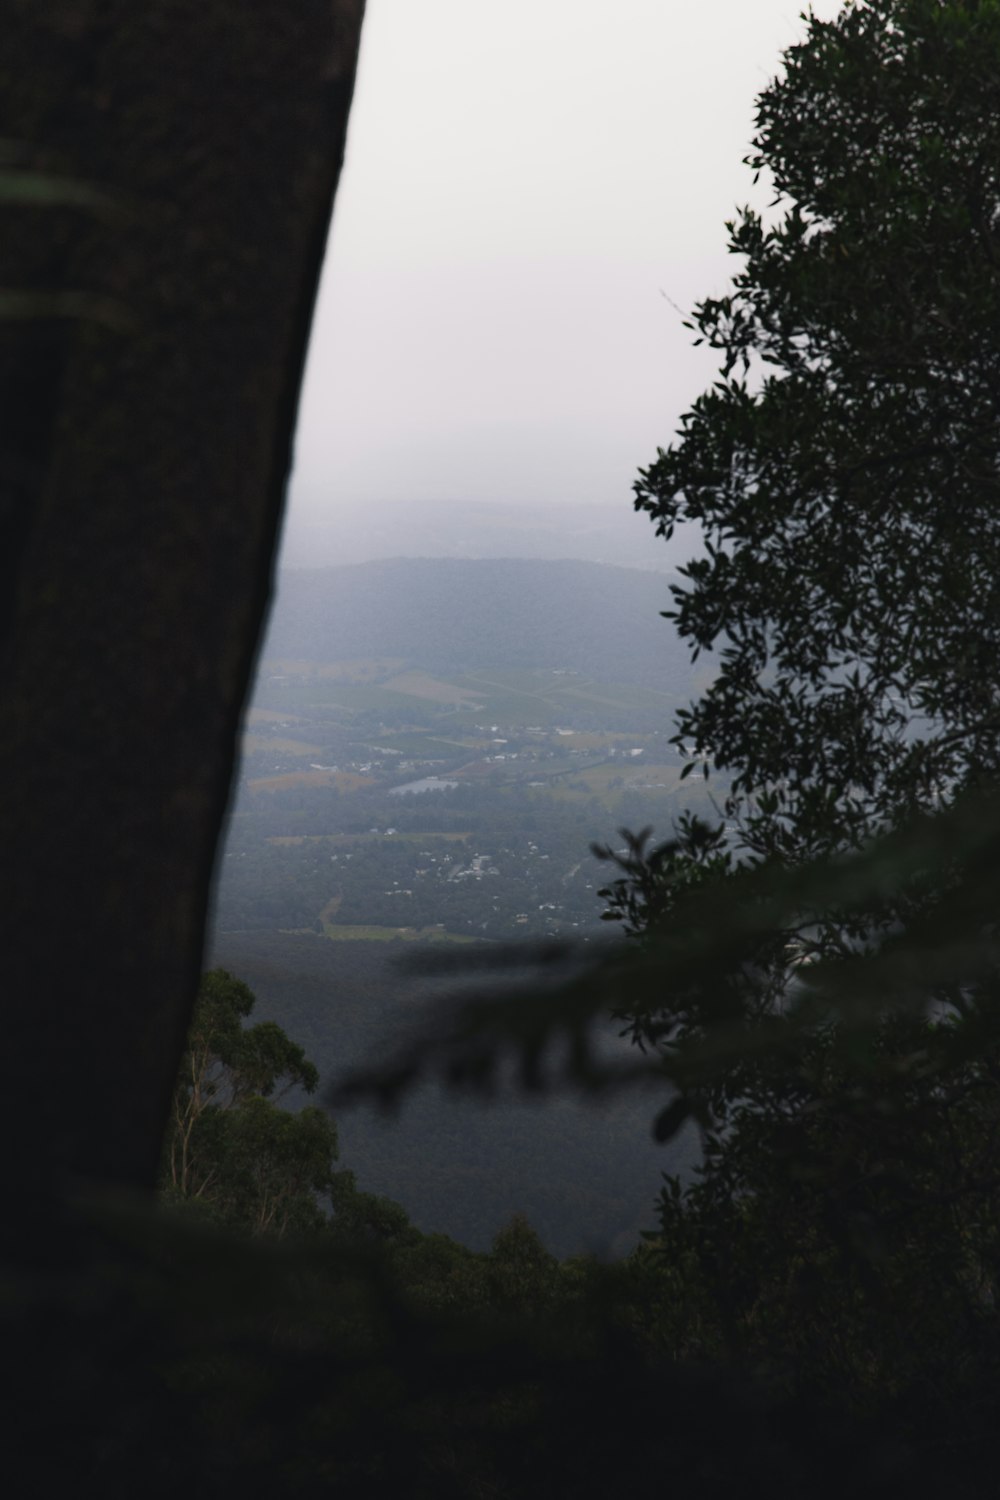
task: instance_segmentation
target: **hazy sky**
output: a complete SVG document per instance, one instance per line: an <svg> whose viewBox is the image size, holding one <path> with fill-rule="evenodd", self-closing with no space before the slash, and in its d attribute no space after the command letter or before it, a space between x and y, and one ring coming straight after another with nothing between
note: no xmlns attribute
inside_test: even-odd
<svg viewBox="0 0 1000 1500"><path fill-rule="evenodd" d="M289 530L385 501L619 502L626 508L635 471L671 440L680 414L714 373L711 358L695 348L668 298L683 308L724 288L731 273L723 221L752 196L751 175L741 163L750 143L755 95L777 70L781 50L804 33L795 0L367 0L358 83L307 374L293 479ZM817 14L835 15L839 0L819 0Z"/></svg>

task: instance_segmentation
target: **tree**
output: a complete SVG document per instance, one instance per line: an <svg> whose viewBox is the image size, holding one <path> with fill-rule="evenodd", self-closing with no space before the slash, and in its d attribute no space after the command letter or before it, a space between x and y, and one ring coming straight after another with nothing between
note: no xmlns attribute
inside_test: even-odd
<svg viewBox="0 0 1000 1500"><path fill-rule="evenodd" d="M318 1070L275 1022L244 1025L257 1001L249 987L221 968L204 975L173 1099L161 1173L161 1186L169 1200L201 1202L226 1224L254 1233L317 1230L329 1222L320 1200L330 1198L340 1175L333 1170L338 1153L336 1127L323 1110L311 1106L296 1112L278 1108L277 1102L296 1087L313 1094L319 1083Z"/></svg>
<svg viewBox="0 0 1000 1500"><path fill-rule="evenodd" d="M726 777L725 828L682 819L675 842L647 860L640 840L625 859L623 880L608 889L613 913L645 931L658 925L684 891L740 867L779 870L857 849L915 818L978 797L987 830L987 795L1000 763L1000 528L996 519L1000 488L1000 168L1000 6L989 0L872 0L847 6L833 22L809 18L806 39L786 53L784 72L759 98L752 165L776 190L769 217L744 208L730 226L730 249L744 261L730 294L698 305L691 327L721 356L721 377L683 418L678 438L637 480L635 503L667 538L685 521L702 527L706 554L686 565L668 617L693 651L718 650L718 673L703 697L678 716L675 742ZM752 989L774 1003L813 958L851 957L902 922L911 926L957 875L952 869L893 884L849 911L850 900L787 925L758 963Z"/></svg>
<svg viewBox="0 0 1000 1500"><path fill-rule="evenodd" d="M696 521L705 537L705 556L688 565L669 617L695 651L719 649L719 675L697 704L679 716L677 741L733 778L730 807L747 850L784 859L844 848L998 767L1000 720L996 666L1000 632L1000 354L1000 113L1000 8L991 0L872 0L847 6L834 22L809 18L806 39L785 54L783 75L760 96L751 166L775 187L768 215L744 208L730 226L730 250L744 261L730 294L700 303L693 318L699 339L721 354L721 377L683 418L677 442L640 475L635 501L667 539L680 522Z"/></svg>
<svg viewBox="0 0 1000 1500"><path fill-rule="evenodd" d="M273 1020L247 1025L257 999L245 983L219 967L203 975L174 1094L161 1165L160 1192L169 1203L197 1205L217 1221L240 1233L277 1235L323 1232L328 1242L343 1245L407 1244L420 1239L402 1208L392 1200L358 1189L354 1171L334 1168L339 1155L337 1127L324 1109L309 1105L292 1111L279 1105L294 1090L314 1095L319 1083L319 1072L300 1047Z"/></svg>
<svg viewBox="0 0 1000 1500"><path fill-rule="evenodd" d="M210 1194L226 1222L255 1234L313 1233L327 1228L329 1215L321 1200L329 1200L337 1175L333 1166L338 1154L336 1127L324 1111L312 1105L293 1113L258 1095L250 1095L238 1106L220 1113L221 1131L215 1131L211 1146L219 1172Z"/></svg>
<svg viewBox="0 0 1000 1500"><path fill-rule="evenodd" d="M730 225L730 250L743 261L729 294L700 303L690 326L721 358L720 378L683 418L676 443L639 475L634 500L667 539L682 522L701 526L705 553L684 567L668 617L694 653L718 651L718 671L708 691L678 716L675 743L724 778L722 820L682 819L670 844L648 855L643 838L634 841L608 894L612 915L639 932L669 925L684 894L741 870L780 871L856 851L921 815L963 804L966 826L980 798L981 834L990 827L986 798L1000 763L1000 528L996 520L1000 488L1000 170L999 7L991 0L864 0L827 22L809 16L806 38L785 54L783 74L759 98L751 166L775 188L767 216L745 207ZM861 901L843 884L824 914L807 902L787 902L783 927L749 952L730 1000L737 1015L751 990L763 1007L779 1004L812 959L851 958L886 935L922 919L958 872L954 861L928 875L925 847L913 848L907 880L868 882Z"/></svg>
<svg viewBox="0 0 1000 1500"><path fill-rule="evenodd" d="M687 565L668 616L694 651L718 650L718 674L702 697L679 715L675 742L728 780L719 824L682 818L671 842L651 850L647 833L632 837L604 896L659 973L619 1009L634 1038L659 1058L678 1093L656 1122L664 1139L693 1116L702 1127L706 1161L694 1188L669 1180L661 1200L661 1242L705 1324L705 1342L870 1410L905 1392L914 1434L927 1418L932 1387L975 1425L975 1388L997 1364L991 1312L999 1272L1000 1179L991 1162L1000 1122L1000 965L995 944L1000 746L1000 6L988 0L868 0L825 22L810 16L805 40L786 54L784 74L760 96L752 166L776 188L769 217L745 208L731 225L730 249L744 260L730 294L698 305L692 327L722 357L720 378L683 419L676 443L639 476L635 500L666 538L684 521L702 526L705 554ZM901 1340L905 1306L923 1309Z"/></svg>
<svg viewBox="0 0 1000 1500"><path fill-rule="evenodd" d="M11 1167L12 1191L41 1196L87 1179L150 1191L198 980L214 849L226 807L240 713L267 604L311 314L343 151L363 0L248 1L238 15L222 0L165 0L154 7L72 0L52 7L11 0L4 12L0 121L5 164L26 188L36 176L85 186L76 201L43 202L5 192L0 281L9 289L0 326L0 380L5 418L0 463L0 699L6 729L0 747L8 1046L17 1057L45 1056L44 1072L15 1068L2 1100L11 1131L31 1113L37 1127Z"/></svg>
<svg viewBox="0 0 1000 1500"><path fill-rule="evenodd" d="M174 1096L164 1155L163 1185L178 1199L208 1199L231 1208L239 1200L242 1218L260 1229L274 1222L278 1203L302 1193L307 1182L311 1192L324 1190L337 1151L335 1129L320 1110L306 1111L301 1117L277 1110L272 1102L297 1087L313 1094L319 1082L317 1069L274 1021L243 1026L256 1001L248 986L221 968L203 976Z"/></svg>

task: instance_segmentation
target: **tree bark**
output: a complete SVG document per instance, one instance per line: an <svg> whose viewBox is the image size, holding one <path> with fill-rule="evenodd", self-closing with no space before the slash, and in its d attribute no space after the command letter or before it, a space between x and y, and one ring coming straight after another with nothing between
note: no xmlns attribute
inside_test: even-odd
<svg viewBox="0 0 1000 1500"><path fill-rule="evenodd" d="M1 1093L8 1172L22 1187L63 1189L82 1178L148 1190L154 1185L169 1105L198 983L214 854L227 803L241 712L268 603L306 344L344 145L364 0L75 0L3 0L0 126L12 170L99 189L101 202L0 203L0 286L16 294L0 324L0 830L4 924L2 959L6 1075Z"/></svg>

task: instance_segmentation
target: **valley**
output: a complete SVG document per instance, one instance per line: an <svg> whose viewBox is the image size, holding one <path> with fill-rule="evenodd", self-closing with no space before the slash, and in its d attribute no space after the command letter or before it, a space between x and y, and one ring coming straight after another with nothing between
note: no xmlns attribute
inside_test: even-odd
<svg viewBox="0 0 1000 1500"><path fill-rule="evenodd" d="M618 830L648 828L664 839L681 807L714 810L700 777L681 779L684 762L669 741L672 713L694 692L697 681L654 610L639 632L629 573L590 565L408 562L287 575L282 583L244 729L239 775L216 881L211 959L245 978L259 996L259 1009L307 1046L327 1083L385 1051L435 1000L442 986L419 970L422 955L493 944L500 955L548 938L586 946L614 939L599 892L613 872L590 845L621 845ZM512 1212L524 1210L551 1247L564 1255L585 1247L622 1252L651 1221L660 1171L684 1169L694 1147L687 1137L663 1150L649 1140L647 1102L623 1099L597 1107L583 1099L530 1099L508 1090L489 1108L427 1084L404 1107L400 1129L363 1108L338 1117L347 1160L370 1189L394 1196L419 1224L484 1248ZM373 581L392 595L381 609L380 652L355 652ZM594 592L604 599L599 672L586 667ZM663 581L636 573L640 588L662 603ZM468 625L471 599L479 600L476 629ZM521 982L541 983L528 963Z"/></svg>

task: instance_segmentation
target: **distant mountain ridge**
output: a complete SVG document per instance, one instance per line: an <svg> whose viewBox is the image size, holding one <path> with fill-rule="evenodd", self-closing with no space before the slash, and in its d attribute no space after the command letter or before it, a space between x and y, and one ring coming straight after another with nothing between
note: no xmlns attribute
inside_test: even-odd
<svg viewBox="0 0 1000 1500"><path fill-rule="evenodd" d="M600 503L520 505L496 502L421 501L412 505L390 500L365 506L327 503L314 496L310 501L293 499L287 515L282 544L283 567L343 566L396 557L491 559L521 558L553 561L572 559L604 563L657 572L669 572L685 549L656 536L647 516L637 514L627 500Z"/></svg>
<svg viewBox="0 0 1000 1500"><path fill-rule="evenodd" d="M327 661L400 656L433 670L454 672L470 667L571 669L597 679L633 682L674 694L687 691L692 675L688 649L660 613L671 606L670 575L576 560L400 558L338 567L281 572L263 657Z"/></svg>

